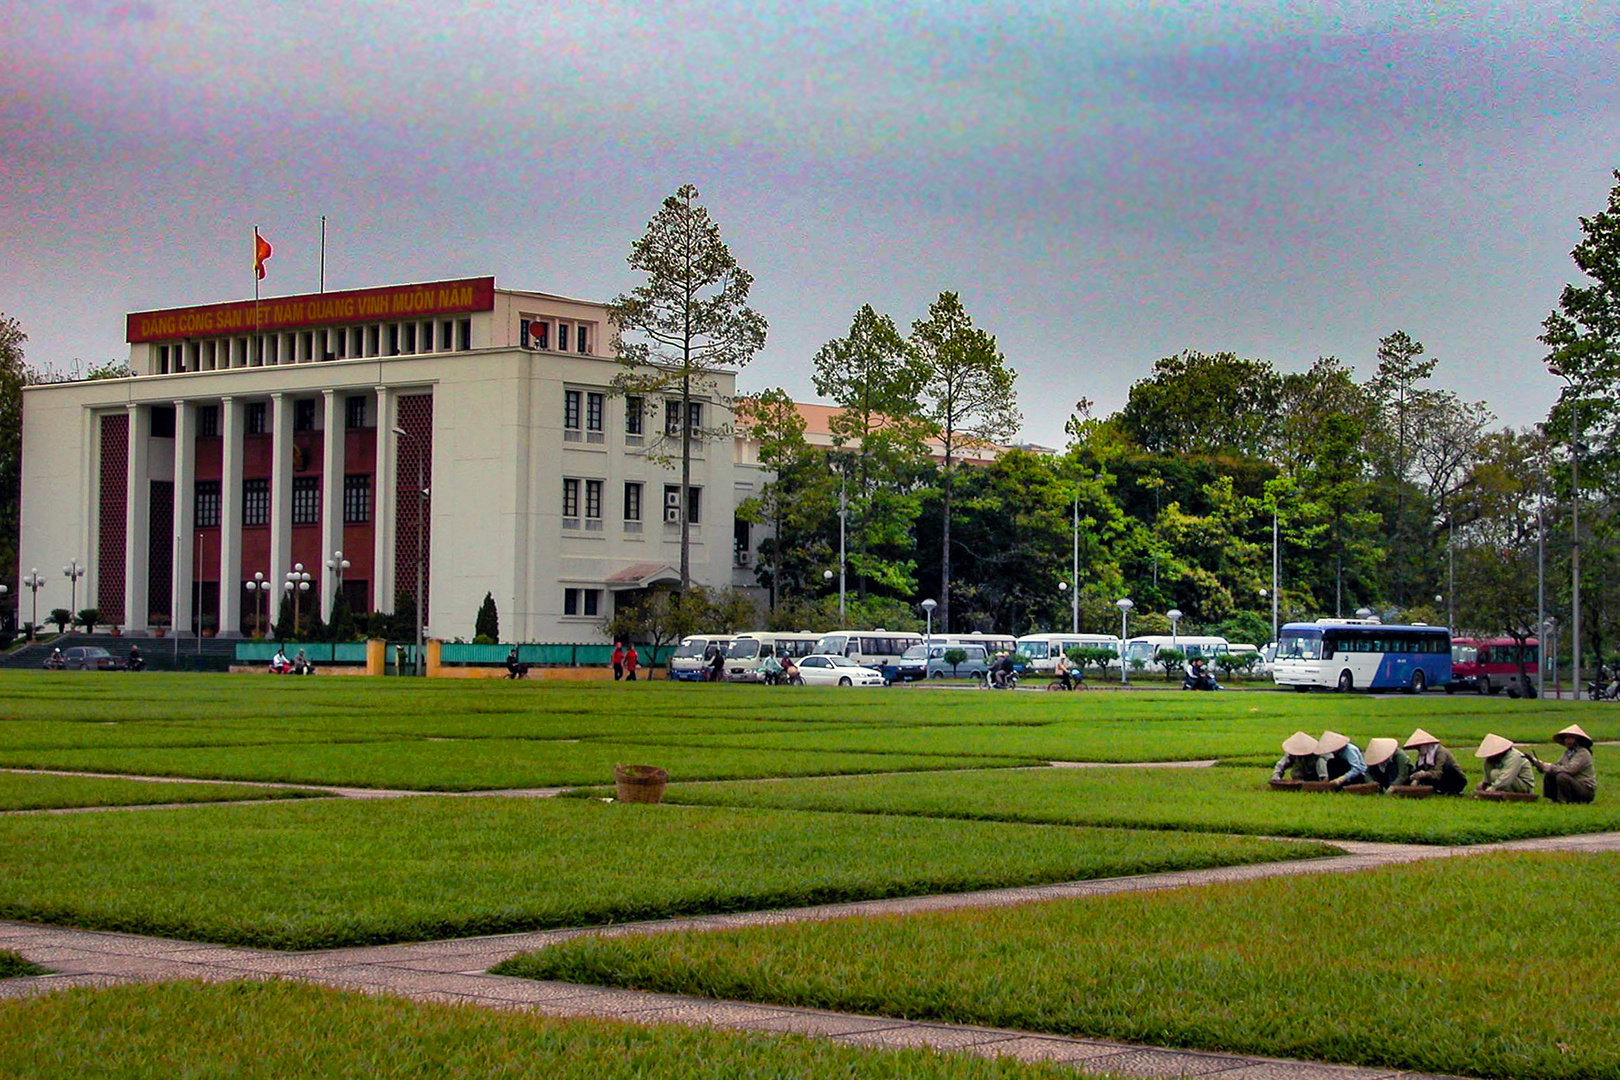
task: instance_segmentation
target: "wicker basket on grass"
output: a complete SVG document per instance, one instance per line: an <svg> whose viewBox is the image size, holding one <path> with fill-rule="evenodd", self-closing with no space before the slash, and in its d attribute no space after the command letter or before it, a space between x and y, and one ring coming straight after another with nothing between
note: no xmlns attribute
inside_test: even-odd
<svg viewBox="0 0 1620 1080"><path fill-rule="evenodd" d="M614 765L614 775L617 800L621 802L638 803L660 803L668 780L668 772L663 768L647 765Z"/></svg>
<svg viewBox="0 0 1620 1080"><path fill-rule="evenodd" d="M1489 801L1507 801L1528 802L1537 801L1539 794L1535 792L1522 792L1492 791L1491 790L1476 792L1476 797Z"/></svg>

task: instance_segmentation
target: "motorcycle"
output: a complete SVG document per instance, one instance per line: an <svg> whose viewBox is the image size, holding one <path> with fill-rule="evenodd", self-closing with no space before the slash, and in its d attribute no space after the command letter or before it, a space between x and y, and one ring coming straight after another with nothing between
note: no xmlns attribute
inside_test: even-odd
<svg viewBox="0 0 1620 1080"><path fill-rule="evenodd" d="M1017 672L1003 673L993 669L985 672L983 677L984 681L980 683L980 688L1003 690L1014 690L1018 687L1019 677Z"/></svg>
<svg viewBox="0 0 1620 1080"><path fill-rule="evenodd" d="M1182 690L1201 691L1217 691L1222 689L1215 677L1202 667L1193 667L1188 669L1182 685Z"/></svg>

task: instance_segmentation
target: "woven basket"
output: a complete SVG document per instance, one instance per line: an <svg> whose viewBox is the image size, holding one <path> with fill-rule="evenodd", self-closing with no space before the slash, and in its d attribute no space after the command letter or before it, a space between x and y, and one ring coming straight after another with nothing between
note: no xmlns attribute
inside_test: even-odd
<svg viewBox="0 0 1620 1080"><path fill-rule="evenodd" d="M1389 788L1390 793L1400 797L1413 798L1428 798L1435 793L1434 789L1425 785L1394 785Z"/></svg>
<svg viewBox="0 0 1620 1080"><path fill-rule="evenodd" d="M1379 784L1375 782L1368 782L1343 786L1341 790L1346 793L1359 794L1378 794L1383 790Z"/></svg>
<svg viewBox="0 0 1620 1080"><path fill-rule="evenodd" d="M1302 786L1302 782L1297 780L1287 779L1270 779L1269 784L1272 789L1282 791L1299 791Z"/></svg>
<svg viewBox="0 0 1620 1080"><path fill-rule="evenodd" d="M668 780L668 772L663 768L645 765L615 765L614 773L617 801L632 803L660 803Z"/></svg>
<svg viewBox="0 0 1620 1080"><path fill-rule="evenodd" d="M1330 792L1336 790L1331 781L1302 781L1300 790L1308 792Z"/></svg>
<svg viewBox="0 0 1620 1080"><path fill-rule="evenodd" d="M1539 794L1535 792L1480 791L1475 794L1478 798L1490 801L1503 801L1530 802L1538 800Z"/></svg>

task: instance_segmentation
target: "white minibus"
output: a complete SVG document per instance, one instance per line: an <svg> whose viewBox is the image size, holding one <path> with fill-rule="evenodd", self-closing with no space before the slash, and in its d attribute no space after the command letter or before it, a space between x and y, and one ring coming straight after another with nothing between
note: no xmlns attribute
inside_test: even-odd
<svg viewBox="0 0 1620 1080"><path fill-rule="evenodd" d="M923 635L915 632L892 632L880 628L872 631L846 630L833 631L820 637L814 651L819 654L840 655L853 660L862 666L885 672L885 678L892 680L893 676L889 674L909 647L923 643Z"/></svg>
<svg viewBox="0 0 1620 1080"><path fill-rule="evenodd" d="M1059 654L1083 648L1097 648L1111 650L1117 659L1120 643L1116 636L1093 634L1042 633L1026 635L1017 639L1017 651L1029 658L1033 669L1044 672L1053 670Z"/></svg>
<svg viewBox="0 0 1620 1080"><path fill-rule="evenodd" d="M784 657L798 658L815 653L819 636L813 633L757 631L738 635L726 653L725 672L727 681L763 682L762 664L766 657L774 656L779 661Z"/></svg>
<svg viewBox="0 0 1620 1080"><path fill-rule="evenodd" d="M668 662L668 678L677 681L705 681L711 668L712 656L711 648L717 648L723 655L735 639L733 635L696 635L683 638Z"/></svg>
<svg viewBox="0 0 1620 1080"><path fill-rule="evenodd" d="M1160 650L1173 649L1182 652L1188 662L1198 656L1207 660L1229 651L1229 643L1225 637L1188 635L1147 635L1130 639L1124 647L1124 662L1128 665L1140 660L1144 669L1152 669L1157 663L1157 655Z"/></svg>

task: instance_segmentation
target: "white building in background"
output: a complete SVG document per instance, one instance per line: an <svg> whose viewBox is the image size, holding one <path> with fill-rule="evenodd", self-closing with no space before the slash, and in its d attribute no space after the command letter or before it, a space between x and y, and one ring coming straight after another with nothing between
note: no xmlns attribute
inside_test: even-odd
<svg viewBox="0 0 1620 1080"><path fill-rule="evenodd" d="M679 471L652 463L646 453L685 422L711 427L728 423L734 379L723 373L695 416L680 417L679 402L616 396L609 389L618 367L605 305L541 293L501 289L488 277L138 312L128 316L130 378L34 386L24 390L21 569L39 568L49 581L37 598L41 612L70 605L99 607L102 621L136 634L161 626L249 633L262 613L274 620L279 599L245 587L258 574L277 584L299 563L313 580L302 601L328 612L339 587L355 610L393 611L397 598L415 596L420 550L429 634L469 638L485 592L494 595L506 640L593 641L616 603L644 588L679 581ZM733 508L761 482L741 439L700 446L691 471L692 577L699 584L753 586L752 540ZM59 573L73 559L87 571L76 583ZM339 550L350 565L341 576L326 565Z"/></svg>

